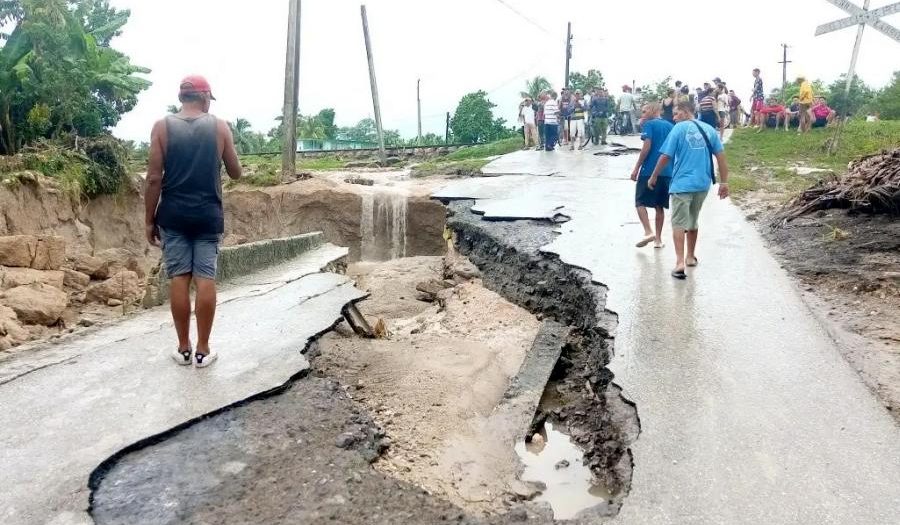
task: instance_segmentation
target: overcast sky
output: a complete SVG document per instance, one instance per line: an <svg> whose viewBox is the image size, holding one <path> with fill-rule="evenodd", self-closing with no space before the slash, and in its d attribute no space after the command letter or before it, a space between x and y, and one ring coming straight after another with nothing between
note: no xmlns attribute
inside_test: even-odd
<svg viewBox="0 0 900 525"><path fill-rule="evenodd" d="M719 75L745 99L752 88L751 68L761 67L767 90L781 84L781 42L789 43L789 79L800 73L830 81L848 70L855 28L814 38L815 26L844 17L842 11L823 0L725 0L710 2L568 0L564 2L526 0L369 0L367 4L385 126L410 137L416 134L416 80L421 77L424 132L444 133L444 117L466 93L483 88L498 106L495 114L514 121L519 94L527 78L543 74L557 87L563 83L566 21L573 21L574 46L573 71L601 69L610 87L628 83L649 84L670 75L694 86ZM120 124L115 133L124 139L147 140L151 126L177 98L179 79L196 72L208 76L218 100L211 111L224 119L247 118L258 131L269 131L282 108L288 0L111 0L114 6L132 9L131 21L113 45L132 57L134 63L151 68L152 88L141 95L139 104ZM302 0L301 112L314 113L327 106L336 108L338 125L347 126L373 114L358 2L342 0ZM857 71L868 84L883 87L900 67L900 44L867 28ZM872 9L895 0L873 0ZM900 27L900 14L885 20Z"/></svg>

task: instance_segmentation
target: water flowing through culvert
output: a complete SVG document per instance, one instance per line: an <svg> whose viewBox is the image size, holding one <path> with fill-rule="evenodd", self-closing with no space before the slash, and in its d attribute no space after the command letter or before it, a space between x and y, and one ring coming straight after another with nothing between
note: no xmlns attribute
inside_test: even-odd
<svg viewBox="0 0 900 525"><path fill-rule="evenodd" d="M408 197L405 193L393 192L367 192L362 195L362 207L360 227L361 245L361 260L366 261L383 261L401 258L407 256Z"/></svg>

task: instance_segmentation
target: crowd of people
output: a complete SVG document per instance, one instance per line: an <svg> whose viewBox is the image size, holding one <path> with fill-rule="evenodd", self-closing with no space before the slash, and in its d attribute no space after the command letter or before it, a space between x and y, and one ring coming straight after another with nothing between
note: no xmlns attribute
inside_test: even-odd
<svg viewBox="0 0 900 525"><path fill-rule="evenodd" d="M519 105L519 122L524 128L525 148L552 151L558 146L568 146L571 150L582 149L589 144L606 145L608 133L624 135L639 133L642 127L642 109L645 98L641 88L623 85L617 100L602 86L585 91L565 87L558 92L551 90L541 92L536 99L528 97ZM812 84L802 76L798 78L799 94L793 97L789 105L781 104L776 97L766 97L759 69L753 69L754 84L749 112L738 95L721 79L717 77L692 91L689 86L678 80L660 102L661 118L674 124L674 113L677 103L690 102L698 119L718 130L721 140L726 129L748 126L756 127L758 131L768 128L788 130L795 127L802 134L813 128L828 126L836 119L836 111L829 107L825 96L815 96Z"/></svg>
<svg viewBox="0 0 900 525"><path fill-rule="evenodd" d="M663 248L662 230L666 219L666 210L671 207L671 223L676 254L676 265L671 275L677 279L687 279L686 269L700 264L696 252L699 229L699 215L710 188L717 183L715 165L718 164L720 198L728 198L728 168L723 153L724 131L729 128L752 126L761 131L767 127L788 130L795 125L799 133L809 132L811 128L828 126L837 115L822 96L815 96L812 84L805 77L798 78L799 92L788 105L780 104L774 96L766 99L760 69L754 69L750 111L746 111L742 101L722 79L717 77L693 91L679 80L667 90L662 100L645 101L641 88L623 85L617 100L603 87L592 88L587 94L579 89L564 88L558 93L552 90L541 92L537 99L527 98L519 105L519 118L524 127L526 149L553 151L559 146L568 146L571 150L582 149L589 144L606 145L608 132L623 135L640 133L642 147L630 179L636 182L635 205L645 236L635 245L641 249L651 244L658 249ZM655 210L654 225L650 222L649 209Z"/></svg>

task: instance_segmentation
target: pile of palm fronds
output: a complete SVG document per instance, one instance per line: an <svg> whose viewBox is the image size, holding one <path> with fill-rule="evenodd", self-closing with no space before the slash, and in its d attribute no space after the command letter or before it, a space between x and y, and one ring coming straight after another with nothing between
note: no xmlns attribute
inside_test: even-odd
<svg viewBox="0 0 900 525"><path fill-rule="evenodd" d="M804 192L790 203L785 211L784 218L789 220L814 211L835 208L852 209L868 213L900 215L900 148L865 157L851 164L847 174L839 178L820 182Z"/></svg>

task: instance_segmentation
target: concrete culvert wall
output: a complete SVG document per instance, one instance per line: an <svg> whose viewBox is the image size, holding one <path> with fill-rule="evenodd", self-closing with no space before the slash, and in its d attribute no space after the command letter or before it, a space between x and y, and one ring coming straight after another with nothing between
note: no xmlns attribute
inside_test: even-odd
<svg viewBox="0 0 900 525"><path fill-rule="evenodd" d="M446 212L441 204L422 197L409 197L406 201L403 224L405 231L402 239L392 238L397 236L376 227L371 230L369 240L365 230L364 211L378 214L378 195L370 207L365 206L364 196L359 193L331 189L316 191L302 191L302 182L296 190L281 187L250 191L236 190L225 193L226 219L226 230L234 243L296 235L321 230L327 242L350 248L349 261L357 261L363 258L363 247L367 244L374 245L375 260L389 259L391 255L390 243L401 242L404 248L393 253L398 256L443 255L446 246L442 237Z"/></svg>

